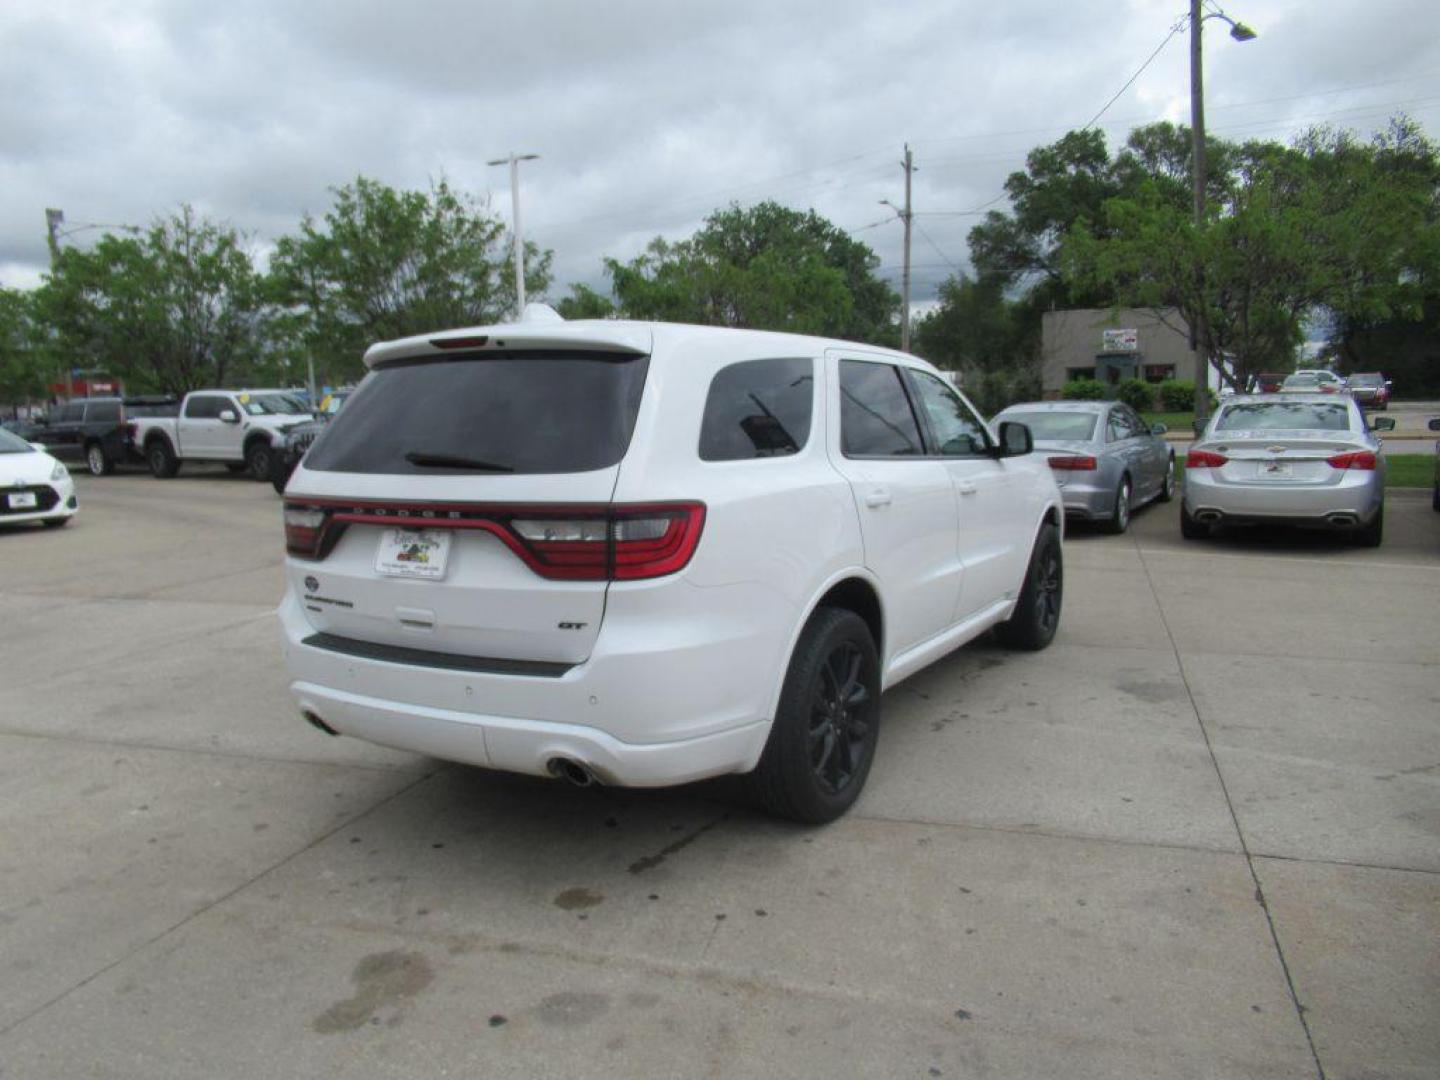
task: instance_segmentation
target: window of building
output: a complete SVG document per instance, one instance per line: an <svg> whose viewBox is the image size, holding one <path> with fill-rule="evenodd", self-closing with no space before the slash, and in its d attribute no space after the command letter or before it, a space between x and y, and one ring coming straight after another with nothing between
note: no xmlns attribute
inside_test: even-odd
<svg viewBox="0 0 1440 1080"><path fill-rule="evenodd" d="M1176 378L1176 367L1172 364L1145 364L1143 368L1143 376L1146 382L1153 383L1158 383Z"/></svg>
<svg viewBox="0 0 1440 1080"><path fill-rule="evenodd" d="M1090 380L1095 379L1096 371L1094 367L1084 368L1080 367L1067 368L1067 380L1071 381L1083 379Z"/></svg>

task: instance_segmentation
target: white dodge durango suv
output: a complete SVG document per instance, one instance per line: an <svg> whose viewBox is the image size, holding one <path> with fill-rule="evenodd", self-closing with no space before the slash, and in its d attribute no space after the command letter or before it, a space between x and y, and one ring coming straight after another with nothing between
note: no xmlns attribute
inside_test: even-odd
<svg viewBox="0 0 1440 1080"><path fill-rule="evenodd" d="M287 593L279 613L292 691L308 721L326 731L495 769L628 786L666 785L743 772L773 812L812 823L835 819L859 796L875 753L882 691L992 627L1014 647L1044 648L1057 628L1062 589L1061 502L1045 459L1031 455L1028 429L1005 424L998 436L930 365L897 351L778 333L623 321L562 322L552 313L532 321L440 333L374 345L365 356L370 374L298 466L284 494Z"/></svg>

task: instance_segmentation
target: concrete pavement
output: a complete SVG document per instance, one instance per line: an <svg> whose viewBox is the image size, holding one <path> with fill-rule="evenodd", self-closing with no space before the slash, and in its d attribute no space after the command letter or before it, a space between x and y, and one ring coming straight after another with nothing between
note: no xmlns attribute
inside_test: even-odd
<svg viewBox="0 0 1440 1080"><path fill-rule="evenodd" d="M1440 1066L1440 706L1440 519L1419 496L1392 495L1384 547L1361 552L1332 537L1277 533L1182 543L1174 505L1140 510L1128 536L1071 535L1061 635L1047 652L1024 656L977 643L891 691L875 771L856 812L827 829L801 829L753 814L724 781L666 792L584 791L454 767L314 733L293 715L270 614L280 592L279 501L268 488L215 471L161 483L141 474L79 480L83 513L64 531L0 532L0 681L0 1077L872 1076L963 1077L1431 1077Z"/></svg>

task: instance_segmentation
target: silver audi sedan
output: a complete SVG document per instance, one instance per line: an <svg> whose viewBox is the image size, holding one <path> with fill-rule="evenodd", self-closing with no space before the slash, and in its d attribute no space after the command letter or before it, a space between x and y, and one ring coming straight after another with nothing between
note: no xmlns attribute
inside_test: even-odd
<svg viewBox="0 0 1440 1080"><path fill-rule="evenodd" d="M1186 539L1203 538L1217 525L1273 523L1350 531L1358 544L1374 547L1382 543L1385 463L1380 445L1356 403L1347 395L1307 393L1237 396L1224 401L1188 451L1181 511L1181 532Z"/></svg>
<svg viewBox="0 0 1440 1080"><path fill-rule="evenodd" d="M1174 451L1164 439L1165 425L1148 426L1132 408L1120 402L1063 401L1022 403L1010 406L995 416L994 422L1015 421L1029 426L1036 451L1045 454L1060 491L1067 520L1096 521L1112 533L1125 532L1133 509L1153 500L1170 501L1175 489Z"/></svg>

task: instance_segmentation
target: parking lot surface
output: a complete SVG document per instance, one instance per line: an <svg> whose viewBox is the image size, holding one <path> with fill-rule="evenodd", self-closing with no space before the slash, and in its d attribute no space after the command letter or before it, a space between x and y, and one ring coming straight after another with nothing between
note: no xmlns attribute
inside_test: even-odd
<svg viewBox="0 0 1440 1080"><path fill-rule="evenodd" d="M972 645L889 692L875 770L857 810L831 827L806 829L754 814L725 781L669 791L582 790L452 766L317 733L299 720L287 692L272 611L281 595L279 500L270 489L214 470L160 482L141 474L78 478L82 512L66 530L0 530L0 701L0 1077L836 1077L1436 1077L1440 1072L1440 528L1427 493L1391 493L1384 546L1362 552L1333 537L1270 533L1182 543L1174 504L1139 511L1127 536L1070 535L1064 613L1055 645L1035 655Z"/></svg>

